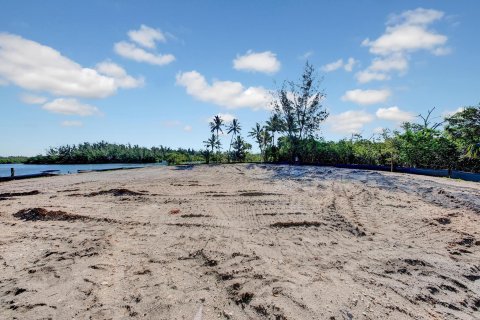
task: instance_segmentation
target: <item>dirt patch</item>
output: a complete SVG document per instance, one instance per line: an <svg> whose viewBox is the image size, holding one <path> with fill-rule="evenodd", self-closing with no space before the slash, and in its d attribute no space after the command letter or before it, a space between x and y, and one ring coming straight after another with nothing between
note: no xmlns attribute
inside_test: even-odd
<svg viewBox="0 0 480 320"><path fill-rule="evenodd" d="M180 216L182 218L198 218L207 217L211 217L210 215L196 214L189 214Z"/></svg>
<svg viewBox="0 0 480 320"><path fill-rule="evenodd" d="M251 197L256 196L260 196L277 195L281 195L276 193L262 192L254 191L252 192L242 192L238 195L240 196Z"/></svg>
<svg viewBox="0 0 480 320"><path fill-rule="evenodd" d="M133 191L123 188L113 188L115 189L104 190L96 192L92 192L87 194L71 194L68 196L78 196L91 197L105 195L111 195L116 197L127 196L141 196L146 195L146 193Z"/></svg>
<svg viewBox="0 0 480 320"><path fill-rule="evenodd" d="M22 196L26 196L37 195L41 193L37 190L31 190L33 191L23 192L3 193L0 193L0 198L6 198Z"/></svg>
<svg viewBox="0 0 480 320"><path fill-rule="evenodd" d="M449 224L451 223L451 219L442 217L443 218L435 218L434 220L438 222L440 224L444 225Z"/></svg>
<svg viewBox="0 0 480 320"><path fill-rule="evenodd" d="M141 224L136 222L122 222L114 219L104 218L98 218L75 214L74 214L59 210L55 211L51 211L43 208L30 208L26 209L23 209L12 215L20 220L27 221L91 221L126 224L128 225Z"/></svg>
<svg viewBox="0 0 480 320"><path fill-rule="evenodd" d="M31 208L27 209L23 209L12 215L20 220L29 221L63 221L84 220L89 219L89 217L80 215L73 214L62 211L49 211L43 208Z"/></svg>
<svg viewBox="0 0 480 320"><path fill-rule="evenodd" d="M325 226L326 224L322 222L312 221L306 221L294 222L291 221L287 222L277 222L269 225L271 226L269 227L282 228L301 227L316 227Z"/></svg>

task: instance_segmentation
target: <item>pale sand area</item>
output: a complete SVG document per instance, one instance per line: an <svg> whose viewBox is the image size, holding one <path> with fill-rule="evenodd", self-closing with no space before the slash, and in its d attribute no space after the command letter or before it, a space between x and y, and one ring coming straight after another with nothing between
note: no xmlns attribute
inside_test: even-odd
<svg viewBox="0 0 480 320"><path fill-rule="evenodd" d="M219 165L188 168L165 167L83 174L0 183L0 274L0 319L279 319L480 319L480 184L438 178L323 167L302 167L247 165ZM42 208L81 216L50 214L46 211L24 212L23 217L42 218L41 213L55 221L24 221L13 215L27 208ZM39 190L37 195L7 194ZM113 190L126 188L137 194Z"/></svg>

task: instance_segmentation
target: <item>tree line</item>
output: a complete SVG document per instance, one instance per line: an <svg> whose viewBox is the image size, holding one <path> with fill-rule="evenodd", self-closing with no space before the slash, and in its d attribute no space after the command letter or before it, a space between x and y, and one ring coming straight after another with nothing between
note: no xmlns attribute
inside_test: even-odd
<svg viewBox="0 0 480 320"><path fill-rule="evenodd" d="M167 162L171 164L176 164L188 162L204 162L203 152L190 149L181 149L183 148L174 149L162 146L149 148L126 144L116 144L103 141L95 143L89 143L87 142L76 145L67 145L56 147L52 147L47 150L45 155L40 155L29 158L23 162L31 164L74 164L109 163L146 163Z"/></svg>
<svg viewBox="0 0 480 320"><path fill-rule="evenodd" d="M395 167L406 167L456 170L480 172L480 105L467 107L439 121L432 117L435 108L428 110L427 114L418 116L418 122L404 122L399 129L392 130L386 129L367 138L359 134L337 141L327 141L319 135L321 125L330 115L322 103L325 94L320 88L320 81L316 75L314 67L307 62L299 82L285 81L280 89L272 94L272 112L266 123L256 123L248 134L258 145L261 154L256 159L264 162L318 164L330 165L349 164L380 165L389 166L393 172ZM240 135L241 129L238 119L234 119L227 127L220 116L215 116L210 124L211 137L204 142L207 163L211 159L218 161L245 161L249 156L250 144L246 143ZM227 128L227 134L231 134L230 144L227 152L221 153L221 144L218 133L223 133L223 128Z"/></svg>

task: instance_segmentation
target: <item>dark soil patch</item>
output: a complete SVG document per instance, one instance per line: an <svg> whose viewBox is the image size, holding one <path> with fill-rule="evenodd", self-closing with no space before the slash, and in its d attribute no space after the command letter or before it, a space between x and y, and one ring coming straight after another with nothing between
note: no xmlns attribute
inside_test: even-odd
<svg viewBox="0 0 480 320"><path fill-rule="evenodd" d="M143 193L132 191L128 189L122 188L115 188L113 189L105 190L97 192L93 192L84 196L89 197L90 197L102 195L124 196L138 196L145 195L145 193Z"/></svg>
<svg viewBox="0 0 480 320"><path fill-rule="evenodd" d="M443 217L441 218L435 218L434 220L443 225L449 224L451 223L451 219L447 218L443 218Z"/></svg>
<svg viewBox="0 0 480 320"><path fill-rule="evenodd" d="M255 191L253 192L243 192L238 195L241 196L247 196L245 197L260 196L277 195L279 195L280 194L264 192L259 192Z"/></svg>
<svg viewBox="0 0 480 320"><path fill-rule="evenodd" d="M210 215L196 214L188 214L180 216L182 218L196 218L207 217L211 217Z"/></svg>
<svg viewBox="0 0 480 320"><path fill-rule="evenodd" d="M461 245L467 247L471 247L472 245L476 243L475 240L475 238L471 237L467 237L462 239L456 244Z"/></svg>
<svg viewBox="0 0 480 320"><path fill-rule="evenodd" d="M464 277L473 282L478 280L480 279L480 275L464 275Z"/></svg>
<svg viewBox="0 0 480 320"><path fill-rule="evenodd" d="M63 221L84 220L89 219L89 217L80 215L72 214L62 211L49 211L43 208L31 208L27 209L23 209L12 215L20 220L29 221Z"/></svg>
<svg viewBox="0 0 480 320"><path fill-rule="evenodd" d="M186 227L211 227L213 226L202 225L204 224L187 223L168 223L167 225L173 226Z"/></svg>
<svg viewBox="0 0 480 320"><path fill-rule="evenodd" d="M404 261L408 264L412 266L431 266L430 264L424 261L416 259L404 259Z"/></svg>
<svg viewBox="0 0 480 320"><path fill-rule="evenodd" d="M318 227L327 225L321 222L313 221L301 221L299 222L278 222L271 224L270 223L270 227L282 228L299 227Z"/></svg>
<svg viewBox="0 0 480 320"><path fill-rule="evenodd" d="M0 193L0 198L5 198L21 196L24 196L37 195L41 193L37 190L32 190L34 191L22 192L4 193Z"/></svg>
<svg viewBox="0 0 480 320"><path fill-rule="evenodd" d="M20 220L27 221L74 221L78 220L83 221L92 221L112 223L123 223L117 220L106 218L97 218L81 215L69 213L60 210L56 211L50 211L43 208L30 208L26 209L23 209L12 215ZM133 224L133 222L129 222L126 224Z"/></svg>
<svg viewBox="0 0 480 320"><path fill-rule="evenodd" d="M81 190L78 188L74 188L72 189L68 189L56 191L60 193L61 192L75 192Z"/></svg>

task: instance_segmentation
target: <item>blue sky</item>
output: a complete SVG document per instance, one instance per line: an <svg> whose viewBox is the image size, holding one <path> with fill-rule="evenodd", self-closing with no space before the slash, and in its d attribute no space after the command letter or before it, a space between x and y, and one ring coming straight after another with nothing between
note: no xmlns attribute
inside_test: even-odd
<svg viewBox="0 0 480 320"><path fill-rule="evenodd" d="M240 119L245 134L254 124L268 118L268 91L277 88L284 79L298 79L307 58L318 69L327 97L324 103L332 114L320 132L326 139L338 139L356 132L368 136L384 127L395 128L402 121L415 119L415 115L435 106L439 116L479 102L480 46L478 39L480 2L475 1L137 1L2 1L0 15L0 155L36 155L50 146L100 140L149 146L159 145L200 148L209 134L208 118L221 113L227 120L234 116Z"/></svg>

